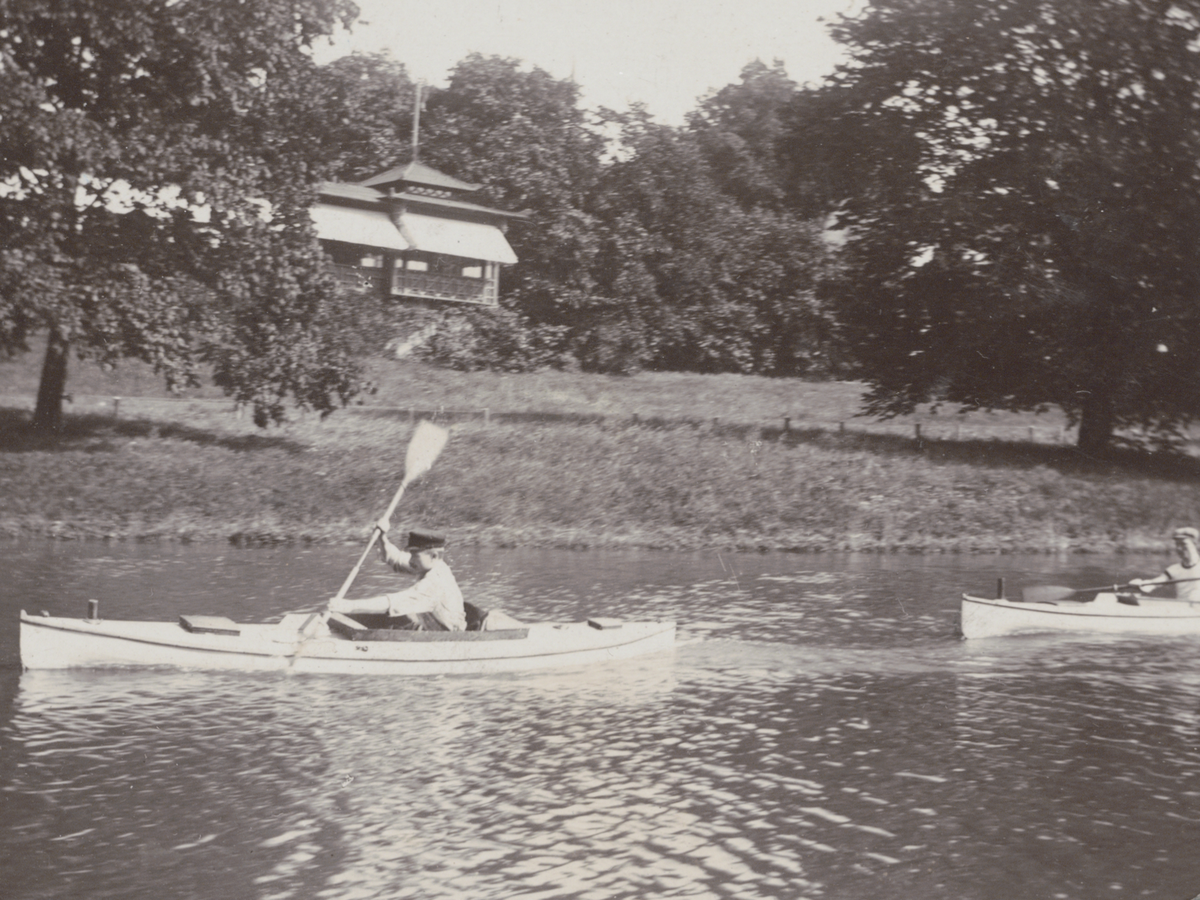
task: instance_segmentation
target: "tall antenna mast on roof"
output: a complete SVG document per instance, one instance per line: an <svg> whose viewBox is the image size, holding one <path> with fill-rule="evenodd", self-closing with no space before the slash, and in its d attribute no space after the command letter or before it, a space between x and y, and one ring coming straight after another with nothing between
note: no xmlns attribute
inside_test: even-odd
<svg viewBox="0 0 1200 900"><path fill-rule="evenodd" d="M419 139L420 113L422 105L422 97L423 81L416 84L414 103L412 133L412 162L417 162L419 153Z"/></svg>

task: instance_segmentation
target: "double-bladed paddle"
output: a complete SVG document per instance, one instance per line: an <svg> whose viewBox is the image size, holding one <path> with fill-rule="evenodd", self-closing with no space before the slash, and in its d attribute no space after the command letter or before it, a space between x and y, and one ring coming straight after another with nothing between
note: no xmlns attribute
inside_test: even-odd
<svg viewBox="0 0 1200 900"><path fill-rule="evenodd" d="M429 470L448 440L449 434L446 430L427 421L422 421L418 425L411 440L406 455L404 477L382 519L390 519L407 486ZM378 536L383 533L377 523L373 528L367 546L339 590L334 599L339 600L343 599L357 575L362 565L372 549Z"/></svg>
<svg viewBox="0 0 1200 900"><path fill-rule="evenodd" d="M1022 590L1023 602L1039 603L1054 602L1078 593L1092 593L1102 591L1114 591L1123 588L1132 588L1141 586L1130 583L1075 589L1064 586L1058 586L1050 585L1029 587ZM1187 582L1200 581L1200 577L1158 582L1154 582L1153 586L1183 583Z"/></svg>
<svg viewBox="0 0 1200 900"><path fill-rule="evenodd" d="M417 425L406 452L404 476L382 519L390 519L408 485L427 472L440 454L450 436L448 431L424 419ZM344 598L364 562L374 546L377 538L382 532L377 522L372 529L367 546L339 590L334 599L339 600ZM301 627L300 632L305 635L313 623L321 614L315 613Z"/></svg>

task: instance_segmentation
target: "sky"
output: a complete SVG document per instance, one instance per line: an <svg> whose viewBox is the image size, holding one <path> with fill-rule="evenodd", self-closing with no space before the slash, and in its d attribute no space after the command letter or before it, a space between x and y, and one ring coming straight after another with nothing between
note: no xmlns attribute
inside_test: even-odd
<svg viewBox="0 0 1200 900"><path fill-rule="evenodd" d="M704 94L738 81L742 68L754 60L781 61L790 77L799 83L818 80L835 65L839 53L819 19L831 20L856 6L852 0L581 0L356 0L362 12L356 27L317 55L321 62L355 51L372 52L386 50L406 67L411 78L442 87L451 68L472 52L516 58L561 79L573 77L581 89L581 105L592 109L603 106L622 111L641 101L658 122L679 126Z"/></svg>

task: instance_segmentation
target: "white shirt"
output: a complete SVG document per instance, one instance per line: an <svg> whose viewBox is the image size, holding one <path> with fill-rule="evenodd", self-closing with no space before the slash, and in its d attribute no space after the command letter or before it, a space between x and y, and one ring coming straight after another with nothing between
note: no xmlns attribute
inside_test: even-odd
<svg viewBox="0 0 1200 900"><path fill-rule="evenodd" d="M1168 579L1178 582L1173 585L1177 598L1195 603L1200 601L1200 565L1195 565L1191 567L1186 567L1178 563L1168 567L1164 573Z"/></svg>
<svg viewBox="0 0 1200 900"><path fill-rule="evenodd" d="M410 587L402 591L387 594L389 616L431 617L435 622L424 621L427 627L452 631L465 631L467 626L464 600L455 578L448 565L442 560L434 560L432 566ZM395 549L393 545L385 545L386 561L397 571L413 571L411 564L412 554Z"/></svg>

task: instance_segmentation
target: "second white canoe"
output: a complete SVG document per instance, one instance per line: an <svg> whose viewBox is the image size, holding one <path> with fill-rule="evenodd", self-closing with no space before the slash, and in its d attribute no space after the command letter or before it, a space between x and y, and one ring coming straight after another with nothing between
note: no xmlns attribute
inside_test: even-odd
<svg viewBox="0 0 1200 900"><path fill-rule="evenodd" d="M1138 597L1135 603L1124 602L1114 593L1100 593L1091 601L1065 600L1032 603L1004 598L986 598L965 594L961 597L960 632L964 638L982 638L1029 633L1072 632L1142 635L1177 635L1200 634L1200 606L1175 600Z"/></svg>

